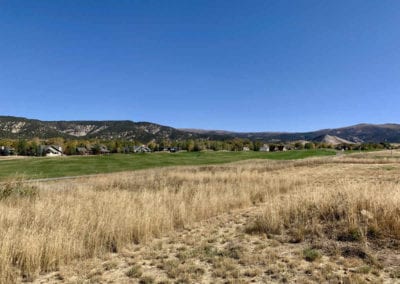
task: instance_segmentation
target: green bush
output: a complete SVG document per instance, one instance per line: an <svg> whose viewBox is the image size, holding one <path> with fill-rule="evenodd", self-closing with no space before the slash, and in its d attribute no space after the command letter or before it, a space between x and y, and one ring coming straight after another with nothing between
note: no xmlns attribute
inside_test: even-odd
<svg viewBox="0 0 400 284"><path fill-rule="evenodd" d="M308 248L306 249L304 249L303 253L304 259L311 262L321 257L320 252L314 249Z"/></svg>
<svg viewBox="0 0 400 284"><path fill-rule="evenodd" d="M134 266L132 266L126 273L127 276L131 278L140 278L138 277L142 276L142 272L140 266L136 265Z"/></svg>

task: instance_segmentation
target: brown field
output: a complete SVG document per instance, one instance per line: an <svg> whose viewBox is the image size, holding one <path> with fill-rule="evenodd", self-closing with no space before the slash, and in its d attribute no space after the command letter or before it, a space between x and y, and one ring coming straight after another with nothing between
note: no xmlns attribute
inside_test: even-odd
<svg viewBox="0 0 400 284"><path fill-rule="evenodd" d="M0 186L0 283L26 282L49 283L247 283L251 282L304 283L400 283L400 152L384 152L290 161L257 160L223 165L166 168L50 182L26 183L11 181Z"/></svg>

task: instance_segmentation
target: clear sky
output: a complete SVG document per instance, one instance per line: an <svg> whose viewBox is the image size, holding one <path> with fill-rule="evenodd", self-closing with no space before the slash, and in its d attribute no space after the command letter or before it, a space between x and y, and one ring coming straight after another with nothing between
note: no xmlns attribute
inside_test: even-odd
<svg viewBox="0 0 400 284"><path fill-rule="evenodd" d="M364 123L400 123L400 0L323 1L317 0L206 1L182 0L137 1L119 0L56 0L0 0L0 115L10 115L47 120L120 120L148 121L176 127L232 130L241 131L305 131Z"/></svg>

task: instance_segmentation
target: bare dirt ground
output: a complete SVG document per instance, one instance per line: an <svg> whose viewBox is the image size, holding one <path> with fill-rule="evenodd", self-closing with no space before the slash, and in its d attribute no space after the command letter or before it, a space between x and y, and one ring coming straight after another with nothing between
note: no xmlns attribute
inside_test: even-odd
<svg viewBox="0 0 400 284"><path fill-rule="evenodd" d="M5 160L10 160L21 159L25 159L29 157L25 156L0 156L0 161Z"/></svg>

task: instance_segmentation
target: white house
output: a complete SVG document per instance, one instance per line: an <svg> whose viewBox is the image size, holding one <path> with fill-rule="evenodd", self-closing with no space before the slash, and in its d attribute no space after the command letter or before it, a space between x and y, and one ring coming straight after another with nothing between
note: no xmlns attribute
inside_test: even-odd
<svg viewBox="0 0 400 284"><path fill-rule="evenodd" d="M140 145L142 146L134 146L133 151L135 153L142 153L151 152L151 149L144 145Z"/></svg>
<svg viewBox="0 0 400 284"><path fill-rule="evenodd" d="M50 157L55 156L61 156L63 155L62 148L61 146L53 145L42 145L41 147L42 151L45 155Z"/></svg>
<svg viewBox="0 0 400 284"><path fill-rule="evenodd" d="M260 147L259 151L264 152L269 152L270 150L269 145L267 144L265 144L261 147Z"/></svg>

